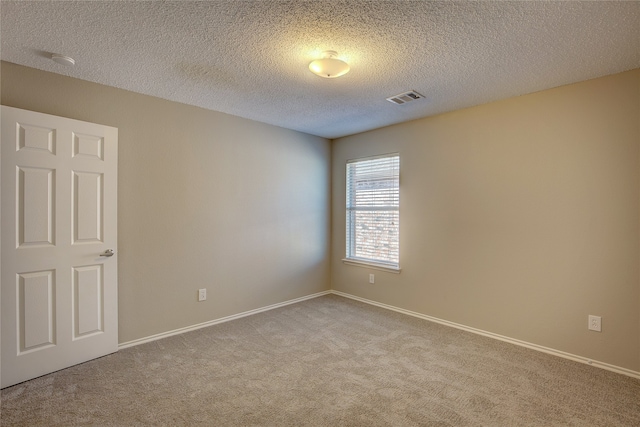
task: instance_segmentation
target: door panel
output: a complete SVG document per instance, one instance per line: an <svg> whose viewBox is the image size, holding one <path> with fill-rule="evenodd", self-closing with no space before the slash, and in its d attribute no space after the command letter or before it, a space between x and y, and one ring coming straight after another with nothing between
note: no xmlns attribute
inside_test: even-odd
<svg viewBox="0 0 640 427"><path fill-rule="evenodd" d="M76 134L74 132L73 142L74 140L74 148L73 154L75 158L77 156L82 157L93 158L97 160L103 160L103 148L104 140L101 136Z"/></svg>
<svg viewBox="0 0 640 427"><path fill-rule="evenodd" d="M117 129L109 127L2 106L1 154L2 168L2 323L2 388L7 386L117 351ZM108 257L100 255L111 248L115 255Z"/></svg>
<svg viewBox="0 0 640 427"><path fill-rule="evenodd" d="M55 155L55 129L34 126L22 123L17 123L18 130L17 133L17 150L36 150L45 151Z"/></svg>
<svg viewBox="0 0 640 427"><path fill-rule="evenodd" d="M93 266L74 267L73 284L74 308L74 339L79 339L91 334L102 332L103 316L103 284L102 264L92 265Z"/></svg>
<svg viewBox="0 0 640 427"><path fill-rule="evenodd" d="M73 183L72 200L73 210L72 215L74 235L73 244L84 243L97 243L102 242L103 219L102 210L103 195L102 184L103 174L97 173L78 172L73 171Z"/></svg>
<svg viewBox="0 0 640 427"><path fill-rule="evenodd" d="M54 338L55 332L54 321L55 315L54 288L53 270L38 272L18 274L19 281L18 285L19 327L20 341L19 352L23 353L55 344Z"/></svg>
<svg viewBox="0 0 640 427"><path fill-rule="evenodd" d="M35 246L54 246L55 202L55 170L43 168L18 167L16 190L18 194L18 214L16 226L18 233L18 247Z"/></svg>

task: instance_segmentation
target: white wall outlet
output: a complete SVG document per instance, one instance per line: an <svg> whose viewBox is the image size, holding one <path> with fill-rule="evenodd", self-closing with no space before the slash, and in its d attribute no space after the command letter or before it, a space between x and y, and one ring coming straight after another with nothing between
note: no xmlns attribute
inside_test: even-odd
<svg viewBox="0 0 640 427"><path fill-rule="evenodd" d="M601 332L601 320L602 320L600 316L590 315L588 317L588 329L594 331Z"/></svg>
<svg viewBox="0 0 640 427"><path fill-rule="evenodd" d="M369 274L369 282L370 284L374 284L375 282L375 275L373 274Z"/></svg>
<svg viewBox="0 0 640 427"><path fill-rule="evenodd" d="M198 292L198 301L205 301L207 298L206 292L206 288L204 289L199 289Z"/></svg>

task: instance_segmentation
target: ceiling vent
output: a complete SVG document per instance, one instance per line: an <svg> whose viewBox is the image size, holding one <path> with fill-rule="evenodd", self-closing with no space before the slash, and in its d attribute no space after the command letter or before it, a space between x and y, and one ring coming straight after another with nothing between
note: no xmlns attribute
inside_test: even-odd
<svg viewBox="0 0 640 427"><path fill-rule="evenodd" d="M424 98L425 97L415 91L409 91L385 99L395 104L401 105L409 102Z"/></svg>

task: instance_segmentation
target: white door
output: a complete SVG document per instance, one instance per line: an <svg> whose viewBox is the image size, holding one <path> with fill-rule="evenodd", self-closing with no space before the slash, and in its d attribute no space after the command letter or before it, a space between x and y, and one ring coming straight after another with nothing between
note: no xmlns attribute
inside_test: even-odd
<svg viewBox="0 0 640 427"><path fill-rule="evenodd" d="M2 106L1 116L1 206L2 212L1 249L1 387L5 387L117 351L118 341L117 306L117 129L110 127Z"/></svg>

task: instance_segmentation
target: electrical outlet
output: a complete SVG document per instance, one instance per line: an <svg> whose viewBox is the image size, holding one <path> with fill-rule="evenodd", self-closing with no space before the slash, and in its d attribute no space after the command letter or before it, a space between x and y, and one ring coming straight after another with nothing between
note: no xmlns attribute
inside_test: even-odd
<svg viewBox="0 0 640 427"><path fill-rule="evenodd" d="M588 317L588 329L594 331L601 332L601 320L602 320L600 316L590 315Z"/></svg>
<svg viewBox="0 0 640 427"><path fill-rule="evenodd" d="M199 289L198 292L198 301L205 301L207 298L206 292L206 288L202 289Z"/></svg>
<svg viewBox="0 0 640 427"><path fill-rule="evenodd" d="M373 274L369 274L369 282L370 284L374 284L375 282L375 275Z"/></svg>

